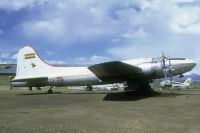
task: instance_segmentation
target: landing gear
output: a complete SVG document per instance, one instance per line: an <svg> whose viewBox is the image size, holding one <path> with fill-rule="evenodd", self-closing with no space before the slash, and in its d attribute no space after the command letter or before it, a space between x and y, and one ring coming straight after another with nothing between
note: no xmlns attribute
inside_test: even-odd
<svg viewBox="0 0 200 133"><path fill-rule="evenodd" d="M41 90L41 87L36 87L37 90Z"/></svg>
<svg viewBox="0 0 200 133"><path fill-rule="evenodd" d="M49 94L53 94L53 90L51 89L54 87L50 87L47 93Z"/></svg>
<svg viewBox="0 0 200 133"><path fill-rule="evenodd" d="M11 83L10 88L10 90L13 90L13 85Z"/></svg>
<svg viewBox="0 0 200 133"><path fill-rule="evenodd" d="M93 89L94 88L90 85L88 85L85 90L88 91L92 91Z"/></svg>
<svg viewBox="0 0 200 133"><path fill-rule="evenodd" d="M10 79L10 90L13 90L13 86L11 82L14 77L10 76L9 75Z"/></svg>
<svg viewBox="0 0 200 133"><path fill-rule="evenodd" d="M152 92L152 90L151 86L150 86L148 81L127 81L126 84L127 87L124 88L125 91L130 92L136 91L142 93L147 93Z"/></svg>
<svg viewBox="0 0 200 133"><path fill-rule="evenodd" d="M32 87L29 87L29 90L32 91Z"/></svg>

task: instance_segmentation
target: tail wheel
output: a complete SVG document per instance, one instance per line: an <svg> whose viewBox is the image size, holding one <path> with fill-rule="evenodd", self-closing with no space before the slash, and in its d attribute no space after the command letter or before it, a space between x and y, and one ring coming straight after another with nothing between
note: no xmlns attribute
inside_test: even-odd
<svg viewBox="0 0 200 133"><path fill-rule="evenodd" d="M51 89L49 89L48 92L48 94L53 94L53 90Z"/></svg>
<svg viewBox="0 0 200 133"><path fill-rule="evenodd" d="M53 94L53 90L52 89L53 87L51 85L47 93L49 94Z"/></svg>

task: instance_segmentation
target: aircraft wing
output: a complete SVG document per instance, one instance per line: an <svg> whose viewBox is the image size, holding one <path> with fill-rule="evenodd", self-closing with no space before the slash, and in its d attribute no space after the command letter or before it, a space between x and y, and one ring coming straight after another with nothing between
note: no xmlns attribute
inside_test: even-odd
<svg viewBox="0 0 200 133"><path fill-rule="evenodd" d="M141 69L135 66L131 65L118 61L111 61L113 62L109 62L93 65L88 67L88 69L92 71L97 77L103 81L122 81L139 78L142 76L143 76L142 71Z"/></svg>

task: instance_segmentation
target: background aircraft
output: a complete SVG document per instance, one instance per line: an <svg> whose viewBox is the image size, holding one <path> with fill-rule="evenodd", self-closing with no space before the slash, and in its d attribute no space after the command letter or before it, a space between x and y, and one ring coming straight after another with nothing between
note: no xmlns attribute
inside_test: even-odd
<svg viewBox="0 0 200 133"><path fill-rule="evenodd" d="M48 92L52 94L52 86L85 86L90 87L93 85L109 84L118 83L127 83L126 91L133 91L131 90L143 91L148 88L150 88L149 84L152 80L169 76L180 75L193 69L197 64L193 61L188 59L182 58L166 58L163 53L162 57L152 58L145 58L137 59L122 61L114 61L102 63L94 65L87 67L56 67L48 64L41 60L36 52L31 46L25 46L19 50L17 61L17 66L16 77L12 81L12 85L16 87L36 87L51 86Z"/></svg>
<svg viewBox="0 0 200 133"><path fill-rule="evenodd" d="M127 86L124 86L124 84L116 83L115 84L111 84L99 85L93 86L94 88L99 89L113 90L118 90Z"/></svg>
<svg viewBox="0 0 200 133"><path fill-rule="evenodd" d="M192 82L192 78L188 78L184 81L186 82L179 82L167 80L162 81L160 84L161 87L163 88L167 87L176 88L184 89L182 88L186 89L184 88L189 88Z"/></svg>

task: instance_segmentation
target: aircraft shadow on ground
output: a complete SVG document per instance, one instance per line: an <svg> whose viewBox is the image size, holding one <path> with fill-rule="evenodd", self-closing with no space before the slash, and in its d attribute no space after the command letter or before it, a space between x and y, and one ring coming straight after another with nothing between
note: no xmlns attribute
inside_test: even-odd
<svg viewBox="0 0 200 133"><path fill-rule="evenodd" d="M113 93L109 93L102 99L105 101L135 101L147 98L154 97L162 98L163 97L170 97L183 96L187 96L200 95L200 93L196 93L192 94L188 93L174 92L173 91L169 92L164 92L154 91L144 92L140 93L142 92L132 91L134 92L123 92Z"/></svg>
<svg viewBox="0 0 200 133"><path fill-rule="evenodd" d="M97 92L99 93L95 92L68 92L70 93L64 92L59 92L57 91L52 94L48 94L47 92L38 92L22 93L16 95L28 95L26 96L35 95L55 95L59 94L66 95L84 95L93 94L91 95L105 94L105 98L104 96L103 101L136 101L142 99L158 96L161 94L159 93L154 91L146 93L141 93L134 91L136 92Z"/></svg>
<svg viewBox="0 0 200 133"><path fill-rule="evenodd" d="M37 92L23 93L17 94L20 95L54 95L58 94L69 95L79 95L94 94L98 94L96 95L101 94L106 94L109 92L60 92L56 91L54 92L51 94L50 94L46 92Z"/></svg>
<svg viewBox="0 0 200 133"><path fill-rule="evenodd" d="M32 92L30 93L21 93L16 95L49 95L49 93L45 92ZM62 92L55 92L52 94L62 94Z"/></svg>
<svg viewBox="0 0 200 133"><path fill-rule="evenodd" d="M66 92L54 91L54 93L52 94L50 94L46 92L34 92L20 93L16 95L20 95L50 95L55 95L59 94L66 95L86 95L90 94L94 95L105 94L105 98L104 96L103 101L135 101L147 98L154 97L173 97L183 95L200 95L200 93L191 94L187 94L175 93L173 91L169 93L155 91L145 92L139 92L135 91L131 92L123 92L125 91L119 92L92 92L94 91L86 92Z"/></svg>
<svg viewBox="0 0 200 133"><path fill-rule="evenodd" d="M142 99L153 97L161 95L160 94L160 93L153 91L145 93L140 93L142 92L133 91L135 92L123 92L113 93L109 93L102 99L105 101L136 101Z"/></svg>

